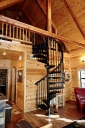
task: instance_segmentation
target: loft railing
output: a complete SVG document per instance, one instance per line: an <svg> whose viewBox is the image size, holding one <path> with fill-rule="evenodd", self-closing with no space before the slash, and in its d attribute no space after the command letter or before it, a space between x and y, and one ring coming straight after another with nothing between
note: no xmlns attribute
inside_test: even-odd
<svg viewBox="0 0 85 128"><path fill-rule="evenodd" d="M30 25L20 22L4 16L2 15L0 15L0 37L11 40L16 40L21 42L30 43L31 40L30 39L31 35L35 34L33 33L38 33L38 34L52 37L56 39L57 40L68 42L70 41L65 38L60 36L44 30ZM5 27L5 32L4 30Z"/></svg>
<svg viewBox="0 0 85 128"><path fill-rule="evenodd" d="M30 42L30 31L27 29L22 28L8 23L4 23L0 21L0 36L2 39L6 39L10 41L13 40L21 42L28 43Z"/></svg>

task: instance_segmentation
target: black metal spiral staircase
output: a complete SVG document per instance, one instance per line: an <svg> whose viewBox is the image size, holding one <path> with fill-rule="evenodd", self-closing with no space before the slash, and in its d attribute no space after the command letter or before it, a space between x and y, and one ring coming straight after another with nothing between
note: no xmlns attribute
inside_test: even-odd
<svg viewBox="0 0 85 128"><path fill-rule="evenodd" d="M40 80L36 83L37 87L37 107L42 109L47 110L47 114L50 115L50 101L57 96L55 95L58 94L62 92L64 87L64 81L65 77L64 74L63 57L63 51L61 46L58 41L57 41L50 37L45 37L45 39L44 37L40 43L38 42L39 43L34 42L32 47L33 51L34 58L35 57L36 57L38 61L44 63L45 65L45 67L47 71L47 75Z"/></svg>

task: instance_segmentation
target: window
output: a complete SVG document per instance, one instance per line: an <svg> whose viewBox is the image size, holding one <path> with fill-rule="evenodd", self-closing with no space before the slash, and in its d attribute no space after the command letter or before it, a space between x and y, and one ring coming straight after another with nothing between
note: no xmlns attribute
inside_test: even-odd
<svg viewBox="0 0 85 128"><path fill-rule="evenodd" d="M85 88L85 70L81 70L80 73L80 81L81 87Z"/></svg>

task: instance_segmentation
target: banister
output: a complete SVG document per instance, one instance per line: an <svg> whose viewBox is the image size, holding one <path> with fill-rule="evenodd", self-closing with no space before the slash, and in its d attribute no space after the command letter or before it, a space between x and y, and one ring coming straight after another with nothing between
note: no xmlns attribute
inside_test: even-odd
<svg viewBox="0 0 85 128"><path fill-rule="evenodd" d="M58 40L66 42L72 43L75 41L71 41L63 37L50 32L39 28L35 27L31 25L29 25L25 23L18 21L15 20L4 16L2 15L0 15L0 21L6 23L16 26L22 28L27 29L34 32L44 35L52 37Z"/></svg>

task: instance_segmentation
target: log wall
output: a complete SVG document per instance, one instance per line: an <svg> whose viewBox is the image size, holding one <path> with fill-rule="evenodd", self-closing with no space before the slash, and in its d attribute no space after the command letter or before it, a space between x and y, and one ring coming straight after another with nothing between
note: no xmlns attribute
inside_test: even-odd
<svg viewBox="0 0 85 128"><path fill-rule="evenodd" d="M32 51L32 46L23 45L17 44L10 44L6 43L6 41L2 43L1 41L0 49L1 48L2 48L14 50L16 51L16 53L20 51L21 53L21 50L24 54L24 57L23 62L22 62L18 60L13 60L12 58L11 63L11 65L10 70L13 66L14 67L18 68L16 69L19 70L23 69L24 73L23 74L23 84L19 82L17 82L17 105L23 110L24 108L24 112L31 111L31 110L35 110L36 108L36 88L37 88L35 84L36 82L46 75L46 71L44 66L45 65L39 62L35 59L31 59L30 56L32 54L31 51L32 53L31 49Z"/></svg>
<svg viewBox="0 0 85 128"><path fill-rule="evenodd" d="M76 87L80 87L80 83L78 73L80 69L85 69L85 63L81 61L81 58L85 55L85 51L82 47L81 49L76 50L71 53L70 56L70 60L71 74L72 79L71 86L72 86L71 97L72 100L75 100L74 89Z"/></svg>
<svg viewBox="0 0 85 128"><path fill-rule="evenodd" d="M19 70L23 69L24 72L23 77L23 83L17 82L17 105L25 112L31 111L36 109L36 92L37 86L35 84L36 82L46 75L46 71L44 66L45 65L39 62L35 59L31 59L30 56L32 53L32 46L22 45L18 44L14 44L10 45L5 43L1 43L0 48L5 47L3 48L8 49L15 50L16 52L18 51L22 51L24 55L24 57L23 62L21 62L17 60L16 61L11 60L11 68L15 66L16 68L17 66L17 70ZM67 82L65 82L65 87L64 92L65 90L65 101L67 101L71 99L71 80ZM64 54L64 68L66 72L70 73L70 61L69 54Z"/></svg>
<svg viewBox="0 0 85 128"><path fill-rule="evenodd" d="M24 112L24 85L25 87L24 82L24 78L22 73L22 81L18 81L18 71L22 71L23 74L24 72L24 56L22 51L21 56L22 56L22 60L19 60L19 55L16 60L11 60L11 68L15 67L16 69L16 102L17 106L23 110ZM12 93L11 95L13 95ZM12 75L12 77L13 77L13 76ZM10 91L10 93L11 93L11 92Z"/></svg>
<svg viewBox="0 0 85 128"><path fill-rule="evenodd" d="M64 53L64 66L65 76L68 74L71 76L70 62L70 54L66 53ZM65 101L71 100L71 77L70 80L69 81L65 81L65 86L64 84L65 88L64 91L65 97Z"/></svg>
<svg viewBox="0 0 85 128"><path fill-rule="evenodd" d="M46 75L46 71L44 66L45 65L39 62L35 59L31 59L30 56L32 53L32 49L30 46L27 52L26 59L27 60L26 63L26 91L25 89L26 93L25 91L26 99L26 103L25 112L33 110L37 109L36 108L36 92L37 86L35 84L36 82L40 80L40 79Z"/></svg>

